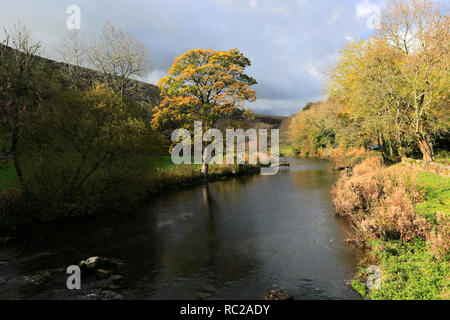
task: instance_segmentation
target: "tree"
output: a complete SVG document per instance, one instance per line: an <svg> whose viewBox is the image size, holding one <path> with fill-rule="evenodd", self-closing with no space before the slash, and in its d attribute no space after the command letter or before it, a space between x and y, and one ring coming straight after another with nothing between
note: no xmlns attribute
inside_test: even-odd
<svg viewBox="0 0 450 320"><path fill-rule="evenodd" d="M41 203L51 203L58 210L66 210L65 214L73 210L80 210L83 204L90 203L94 206L100 205L105 192L121 186L132 177L142 176L148 173L149 164L147 156L155 154L158 147L157 136L151 131L147 121L130 111L130 105L122 100L117 94L104 84L97 84L88 89L67 89L58 92L44 102L41 116L35 120L37 124L35 134L24 139L23 144L26 148L23 152L26 171L25 179L31 195ZM88 207L87 210L95 210L95 207ZM112 198L120 196L111 194ZM112 182L116 186L109 186Z"/></svg>
<svg viewBox="0 0 450 320"><path fill-rule="evenodd" d="M63 75L68 78L73 88L78 89L83 86L86 82L86 67L88 63L86 49L83 43L79 38L79 32L74 32L69 35L68 40L65 40L60 53L62 57L64 64L62 68Z"/></svg>
<svg viewBox="0 0 450 320"><path fill-rule="evenodd" d="M182 127L193 131L194 121L202 121L204 130L214 128L219 120L225 116L229 116L238 111L243 111L245 101L256 101L256 92L249 87L256 84L256 80L244 73L246 67L251 65L251 61L236 49L225 51L220 51L197 49L186 52L177 58L169 72L169 76L160 80L158 84L160 87L162 100L159 106L155 108L152 124L156 129L169 128L173 129ZM208 173L208 163L204 160L202 172L206 177Z"/></svg>
<svg viewBox="0 0 450 320"><path fill-rule="evenodd" d="M26 193L27 190L23 175L22 167L19 157L19 146L24 133L24 129L32 123L31 119L35 116L40 102L38 81L39 77L39 63L37 55L41 47L40 42L33 41L30 32L21 24L15 26L10 33L5 28L5 43L1 45L0 62L0 123L3 130L4 138L7 142L7 148L11 155L16 171L19 182Z"/></svg>
<svg viewBox="0 0 450 320"><path fill-rule="evenodd" d="M338 135L338 121L337 116L341 110L341 107L337 104L326 102L321 102L319 103L309 103L307 108L305 108L293 116L289 125L290 133L290 141L297 153L304 157L318 156L323 149L335 147L337 135Z"/></svg>
<svg viewBox="0 0 450 320"><path fill-rule="evenodd" d="M104 26L101 34L95 38L93 42L87 50L88 58L91 66L101 74L101 82L106 84L122 98L126 96L135 96L139 89L139 82L135 80L145 78L149 66L147 60L147 51L144 45L137 40L130 34L125 32L120 28L114 27L111 23L107 22Z"/></svg>
<svg viewBox="0 0 450 320"><path fill-rule="evenodd" d="M424 160L430 161L434 159L433 141L440 135L444 136L450 130L450 115L448 111L449 88L449 17L437 3L426 0L417 0L409 1L397 0L389 3L383 13L381 26L376 36L370 39L350 44L342 53L342 57L332 73L330 91L330 97L343 104L355 126L359 126L363 135L372 140L378 140L385 160L394 161L404 154L411 140L421 150Z"/></svg>
<svg viewBox="0 0 450 320"><path fill-rule="evenodd" d="M414 0L410 1L396 0L389 3L383 13L381 27L378 33L378 37L384 39L389 43L403 52L404 58L402 69L402 73L406 82L406 87L409 92L409 99L408 103L411 134L413 135L423 155L424 160L432 161L434 159L433 138L437 134L448 131L449 127L448 102L449 94L448 90L450 77L449 70L450 29L448 10L442 8L439 2L426 0Z"/></svg>
<svg viewBox="0 0 450 320"><path fill-rule="evenodd" d="M400 69L403 57L398 49L392 48L384 40L371 40L373 39L350 44L342 53L341 59L333 71L330 89L331 93L331 98L343 104L354 126L358 125L360 133L360 146L365 145L367 141L377 141L380 146L385 161L395 161L402 144L405 120L405 100L403 87L404 83Z"/></svg>

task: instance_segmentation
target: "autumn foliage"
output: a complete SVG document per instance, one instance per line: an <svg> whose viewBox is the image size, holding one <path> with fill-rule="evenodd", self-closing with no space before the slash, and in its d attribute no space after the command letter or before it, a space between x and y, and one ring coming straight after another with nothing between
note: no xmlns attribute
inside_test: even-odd
<svg viewBox="0 0 450 320"><path fill-rule="evenodd" d="M330 70L327 89L329 101L318 103L310 103L301 111L293 116L290 124L291 142L299 155L306 156L315 156L323 154L324 149L337 147L345 150L376 145L380 150L384 161L388 163L397 162L404 156L413 157L421 156L425 161L433 161L437 152L447 148L450 131L449 93L450 65L450 28L448 10L437 1L419 0L410 1L398 0L389 2L382 12L381 28L367 38L351 42L341 52L339 62Z"/></svg>
<svg viewBox="0 0 450 320"><path fill-rule="evenodd" d="M220 51L196 49L187 52L175 59L173 66L169 71L169 76L161 80L158 84L161 90L162 103L154 109L153 128L183 128L191 129L196 121L203 121L205 128L212 128L221 118L243 110L245 102L251 102L256 100L256 92L249 87L257 83L254 79L244 73L246 67L251 65L250 60L236 49L228 51Z"/></svg>
<svg viewBox="0 0 450 320"><path fill-rule="evenodd" d="M349 241L354 243L367 245L369 240L384 239L395 239L409 242L419 238L426 240L434 254L438 256L447 256L450 252L449 230L450 223L448 215L443 213L437 213L435 224L417 212L416 205L423 200L424 194L415 181L415 174L408 168L397 165L389 168L382 166L380 159L376 157L369 157L361 163L353 168L352 172L343 173L332 190L334 207L338 215L346 217L355 226L355 231L350 237Z"/></svg>

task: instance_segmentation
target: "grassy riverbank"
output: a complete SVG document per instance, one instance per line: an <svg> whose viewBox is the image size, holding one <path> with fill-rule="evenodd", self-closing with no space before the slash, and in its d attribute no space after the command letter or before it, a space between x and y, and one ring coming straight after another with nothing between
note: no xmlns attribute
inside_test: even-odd
<svg viewBox="0 0 450 320"><path fill-rule="evenodd" d="M0 168L0 229L9 229L26 224L56 220L72 216L107 214L122 212L133 209L143 204L154 195L162 191L185 188L204 183L204 178L200 171L200 165L174 165L169 157L149 157L139 161L148 166L147 172L139 169L136 173L128 167L117 167L110 171L101 171L93 177L89 187L79 190L73 198L67 199L63 192L50 194L46 197L40 199L25 196L18 183L14 167L10 162L4 163ZM245 165L211 165L208 180L213 181L229 177L250 174L255 174L259 172L259 166Z"/></svg>
<svg viewBox="0 0 450 320"><path fill-rule="evenodd" d="M382 165L379 157L360 155L356 165L342 173L341 177L333 189L334 206L337 214L347 218L354 227L354 233L349 237L348 242L366 249L367 255L361 265L361 269L352 283L353 288L367 298L376 300L381 299L401 300L408 299L450 299L450 179L430 173L419 172L398 164L389 167ZM369 265L378 265L381 269L381 287L370 292L365 284L369 275L366 270Z"/></svg>

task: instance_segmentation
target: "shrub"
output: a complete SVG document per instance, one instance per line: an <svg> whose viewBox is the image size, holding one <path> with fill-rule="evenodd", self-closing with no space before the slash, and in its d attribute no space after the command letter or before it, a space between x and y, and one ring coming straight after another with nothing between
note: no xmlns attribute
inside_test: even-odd
<svg viewBox="0 0 450 320"><path fill-rule="evenodd" d="M29 221L31 219L29 211L27 216L27 208L24 199L24 195L21 189L18 186L10 187L3 189L0 193L0 228L12 228L21 223L25 221Z"/></svg>
<svg viewBox="0 0 450 320"><path fill-rule="evenodd" d="M437 223L433 229L429 232L428 237L428 245L430 246L432 253L438 257L443 258L446 260L449 260L450 250L450 216L441 212L437 212Z"/></svg>
<svg viewBox="0 0 450 320"><path fill-rule="evenodd" d="M420 198L417 188L411 181L410 175L398 166L387 168L382 167L380 159L376 157L370 157L354 167L352 172L343 174L332 190L334 207L337 214L349 218L358 231L358 241L362 242L376 238L390 238L408 241L418 237L425 238L428 225L426 219L416 214L414 206Z"/></svg>
<svg viewBox="0 0 450 320"><path fill-rule="evenodd" d="M351 172L344 173L333 188L334 204L337 214L347 217L355 227L353 238L347 241L370 249L373 256L382 270L382 282L381 289L367 292L362 270L352 283L352 287L366 297L373 299L449 299L450 277L449 253L450 245L450 215L435 209L444 208L448 190L448 181L441 177L422 173L418 175L411 169L397 164L388 168L382 166L379 160L369 157L360 164L356 165Z"/></svg>
<svg viewBox="0 0 450 320"><path fill-rule="evenodd" d="M332 190L334 208L338 215L345 216L356 222L361 217L357 217L365 214L374 203L380 199L383 191L383 177L381 173L381 166L376 158L369 158L362 163L356 166L353 170L353 174L344 173L334 186Z"/></svg>
<svg viewBox="0 0 450 320"><path fill-rule="evenodd" d="M375 209L373 215L373 222L377 225L379 234L385 237L399 239L406 241L411 241L416 238L425 238L427 227L426 219L416 214L414 210L414 204L404 187L402 186L396 188L386 195L382 202L381 200L382 205Z"/></svg>

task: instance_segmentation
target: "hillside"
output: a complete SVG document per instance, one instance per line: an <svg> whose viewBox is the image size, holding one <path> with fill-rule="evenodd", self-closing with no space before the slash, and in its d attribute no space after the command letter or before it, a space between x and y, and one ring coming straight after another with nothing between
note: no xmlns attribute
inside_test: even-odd
<svg viewBox="0 0 450 320"><path fill-rule="evenodd" d="M41 63L43 71L49 74L58 74L59 76L57 80L61 83L63 87L71 87L72 85L67 75L69 67L75 68L74 66L70 66L65 63L53 60L40 56L36 56L35 63ZM139 91L143 93L142 95L137 92L133 97L136 101L149 103L153 106L159 102L159 89L157 86L136 80L135 82L138 84ZM88 68L79 68L81 71L81 78L87 82L85 83L91 84L95 81L100 78L100 74L96 71ZM11 54L12 52L13 48L7 47ZM61 69L61 72L57 73L51 71L56 71ZM0 46L4 48L4 45L0 43Z"/></svg>
<svg viewBox="0 0 450 320"><path fill-rule="evenodd" d="M159 88L155 85L150 84L140 81L136 81L140 90L133 97L136 101L149 103L151 105L158 105L160 97ZM70 80L65 75L69 67L67 64L46 58L37 56L36 63L43 63L43 69L50 71L63 70L59 73L51 73L54 74L60 74L58 81L60 81L63 87L70 87L71 85ZM289 118L287 117L259 114L255 114L255 119L251 125L256 129L278 129L283 125L281 124ZM82 78L86 80L87 83L92 84L95 80L99 78L99 73L94 70L86 68L81 68ZM2 43L0 46L4 46ZM13 50L10 47L9 50Z"/></svg>

